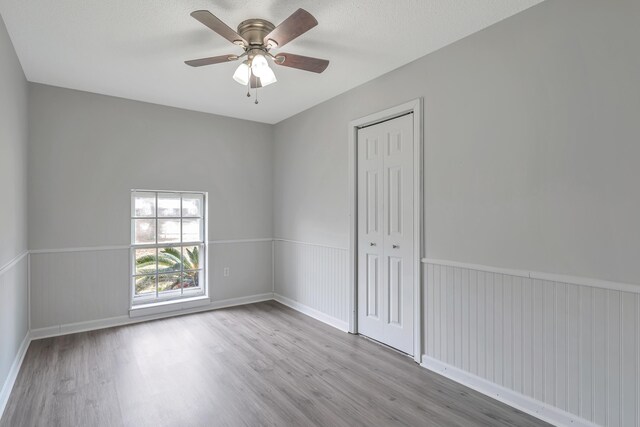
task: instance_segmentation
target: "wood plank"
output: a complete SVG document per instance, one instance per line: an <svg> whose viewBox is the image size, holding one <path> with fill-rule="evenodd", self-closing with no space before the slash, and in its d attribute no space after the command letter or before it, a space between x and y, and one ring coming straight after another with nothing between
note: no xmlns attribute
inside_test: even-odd
<svg viewBox="0 0 640 427"><path fill-rule="evenodd" d="M0 426L79 425L106 426L161 426L170 425L369 426L376 425L527 426L546 425L541 421L420 367L409 357L358 336L346 334L272 301L262 303L35 341L30 346Z"/></svg>

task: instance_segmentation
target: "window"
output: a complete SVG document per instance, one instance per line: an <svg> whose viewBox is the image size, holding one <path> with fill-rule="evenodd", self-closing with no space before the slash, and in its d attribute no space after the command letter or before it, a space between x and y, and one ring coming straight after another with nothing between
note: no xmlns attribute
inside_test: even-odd
<svg viewBox="0 0 640 427"><path fill-rule="evenodd" d="M205 226L206 194L201 192L184 192L132 190L131 197L131 267L132 306L207 295L207 289L205 269L206 262Z"/></svg>

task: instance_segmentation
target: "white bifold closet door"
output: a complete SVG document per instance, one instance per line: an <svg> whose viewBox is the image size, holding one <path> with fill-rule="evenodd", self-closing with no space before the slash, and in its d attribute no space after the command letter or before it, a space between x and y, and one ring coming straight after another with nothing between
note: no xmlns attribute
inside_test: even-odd
<svg viewBox="0 0 640 427"><path fill-rule="evenodd" d="M357 138L358 176L358 332L413 356L414 306L413 302L414 246L414 208L413 113L359 129Z"/></svg>

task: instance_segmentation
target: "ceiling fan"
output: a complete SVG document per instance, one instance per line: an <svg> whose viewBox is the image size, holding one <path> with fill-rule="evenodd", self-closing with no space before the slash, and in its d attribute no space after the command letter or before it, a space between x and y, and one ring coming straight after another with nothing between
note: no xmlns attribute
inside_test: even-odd
<svg viewBox="0 0 640 427"><path fill-rule="evenodd" d="M272 49L280 48L317 25L317 21L310 13L300 8L276 27L271 22L261 19L248 19L239 24L236 32L207 10L192 11L191 16L226 39L243 49L244 53L237 55L231 54L185 61L188 66L197 67L234 61L247 57L234 72L233 79L237 82L250 88L256 89L256 104L258 103L257 94L257 89L276 82L277 80L273 71L269 66L268 57L277 65L318 73L322 73L329 65L328 60L287 53L270 53ZM251 96L248 90L247 97Z"/></svg>

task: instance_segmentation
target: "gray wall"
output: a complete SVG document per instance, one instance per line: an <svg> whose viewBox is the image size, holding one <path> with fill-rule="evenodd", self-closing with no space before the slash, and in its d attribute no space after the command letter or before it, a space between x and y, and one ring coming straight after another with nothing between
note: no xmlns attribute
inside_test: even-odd
<svg viewBox="0 0 640 427"><path fill-rule="evenodd" d="M26 211L27 167L27 101L28 85L6 29L0 16L0 181L2 189L0 208L0 388L1 391L20 345L28 331L28 307L27 256L15 263L10 262L26 252L27 246ZM3 396L0 392L0 410Z"/></svg>
<svg viewBox="0 0 640 427"><path fill-rule="evenodd" d="M636 43L640 38L640 3L634 0L550 0L487 29L282 122L275 126L274 183L274 232L277 237L343 247L348 245L347 166L347 122L418 97L424 97L426 201L425 199L426 257L502 267L566 274L640 284L640 228L638 221L640 194L638 160L640 156L640 52Z"/></svg>
<svg viewBox="0 0 640 427"><path fill-rule="evenodd" d="M0 147L1 151L0 160L0 181L2 185L2 209L0 209L0 236L2 236L2 245L0 245L0 265L3 265L27 249L26 193L27 104L28 84L3 22L0 17L0 95Z"/></svg>
<svg viewBox="0 0 640 427"><path fill-rule="evenodd" d="M272 237L272 196L271 177L272 131L269 125L262 124L37 84L31 84L30 96L29 201L29 246L31 250L59 248L130 244L130 188L209 191L209 240Z"/></svg>
<svg viewBox="0 0 640 427"><path fill-rule="evenodd" d="M271 126L262 124L37 84L30 84L29 192L29 249L37 252L32 255L32 328L37 329L127 315L128 305L128 249L98 250L94 247L130 245L130 188L170 190L201 190L209 193L209 240L259 239L272 237L272 169L273 135ZM214 300L242 297L271 292L271 242L219 243L210 247L210 290ZM230 267L230 277L224 277L221 270Z"/></svg>

